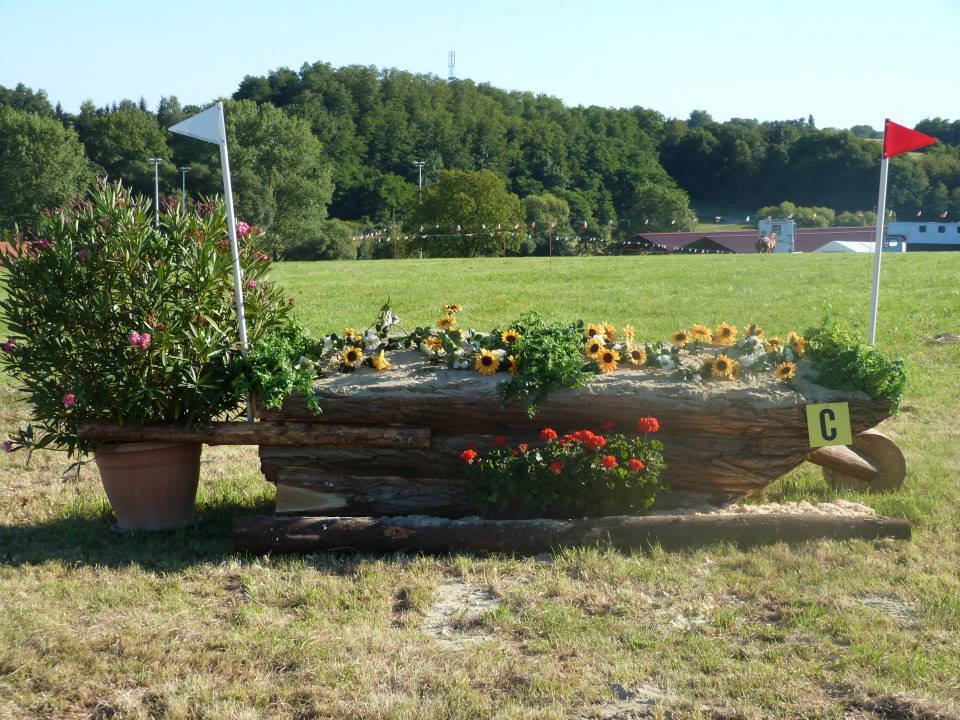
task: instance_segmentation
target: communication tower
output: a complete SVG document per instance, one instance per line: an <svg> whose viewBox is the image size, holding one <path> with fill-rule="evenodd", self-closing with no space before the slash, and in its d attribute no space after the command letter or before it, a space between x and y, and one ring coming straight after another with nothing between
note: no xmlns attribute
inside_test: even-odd
<svg viewBox="0 0 960 720"><path fill-rule="evenodd" d="M450 50L448 54L448 82L451 82L455 80L455 51Z"/></svg>

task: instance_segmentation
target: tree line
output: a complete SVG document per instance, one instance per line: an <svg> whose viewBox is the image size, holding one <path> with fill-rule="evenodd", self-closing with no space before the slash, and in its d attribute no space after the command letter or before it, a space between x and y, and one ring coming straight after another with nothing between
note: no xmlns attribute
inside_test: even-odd
<svg viewBox="0 0 960 720"><path fill-rule="evenodd" d="M516 200L499 198L494 204L511 209L493 224L516 219L569 239L632 235L640 231L690 229L696 220L692 207L764 209L785 203L814 209L818 217L858 224L874 209L880 151L879 133L868 125L845 129L817 128L813 118L765 122L744 118L717 123L706 111L695 111L686 119L668 118L649 108L568 107L554 97L390 69L314 63L295 71L283 67L264 76L247 76L225 104L237 206L243 217L269 229L277 255L308 257L351 257L366 229L379 226L415 228L425 224L465 224L481 210L467 206L472 193L500 190ZM201 109L166 95L152 111L143 99L97 107L88 100L75 115L51 104L43 91L20 86L0 89L0 228L28 221L40 207L61 203L98 173L120 178L147 197L153 197L153 167L146 158L161 157L161 194L178 198L183 166L190 200L219 192L221 180L216 147L167 132L168 127ZM960 122L932 118L916 127L943 140L922 153L899 156L892 161L889 204L905 216L960 213ZM545 235L534 232L519 248L498 242L492 251L542 252ZM422 191L416 162L422 161ZM443 217L427 210L442 207Z"/></svg>

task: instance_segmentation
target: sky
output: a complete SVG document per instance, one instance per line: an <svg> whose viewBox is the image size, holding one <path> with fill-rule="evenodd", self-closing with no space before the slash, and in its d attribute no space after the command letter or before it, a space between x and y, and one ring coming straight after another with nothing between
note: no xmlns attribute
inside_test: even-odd
<svg viewBox="0 0 960 720"><path fill-rule="evenodd" d="M735 117L769 120L814 117L817 127L849 127L863 123L880 129L886 116L909 126L926 117L960 118L956 68L960 59L960 0L831 0L587 0L438 2L434 0L316 0L234 1L176 0L148 3L95 0L0 0L0 85L12 87L21 82L75 113L86 98L99 105L143 96L152 109L163 95L176 95L183 104L200 104L231 95L245 75L263 75L278 67L300 68L304 63L359 64L446 76L448 51L456 51L456 77L507 89L555 95L569 105L642 106L685 119L693 109L704 109L719 121Z"/></svg>

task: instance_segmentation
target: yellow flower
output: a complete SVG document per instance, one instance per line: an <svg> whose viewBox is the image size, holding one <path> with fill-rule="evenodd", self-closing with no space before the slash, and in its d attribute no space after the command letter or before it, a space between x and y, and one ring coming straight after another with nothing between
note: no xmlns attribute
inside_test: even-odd
<svg viewBox="0 0 960 720"><path fill-rule="evenodd" d="M427 336L424 341L434 352L439 352L442 348L443 344L442 340L438 337L434 336Z"/></svg>
<svg viewBox="0 0 960 720"><path fill-rule="evenodd" d="M709 328L701 324L695 324L690 328L689 333L693 338L694 340L702 342L711 342L712 338L712 334Z"/></svg>
<svg viewBox="0 0 960 720"><path fill-rule="evenodd" d="M373 356L371 360L373 367L378 371L386 371L392 367L391 363L387 359L385 355L385 351L381 350L378 354Z"/></svg>
<svg viewBox="0 0 960 720"><path fill-rule="evenodd" d="M604 335L607 340L613 342L617 337L617 332L615 327L611 324L607 322L603 322L602 325Z"/></svg>
<svg viewBox="0 0 960 720"><path fill-rule="evenodd" d="M355 328L344 328L344 332L343 336L345 340L350 341L355 341L360 339L360 334Z"/></svg>
<svg viewBox="0 0 960 720"><path fill-rule="evenodd" d="M514 356L511 355L507 357L508 367L508 372L512 375L518 375L520 372L519 364L517 360Z"/></svg>
<svg viewBox="0 0 960 720"><path fill-rule="evenodd" d="M500 362L498 356L490 350L482 349L477 356L475 363L475 368L478 373L485 375L491 375L496 373L499 367Z"/></svg>
<svg viewBox="0 0 960 720"><path fill-rule="evenodd" d="M599 365L602 372L611 372L617 368L617 365L620 359L620 356L618 352L612 348L604 348L595 359Z"/></svg>
<svg viewBox="0 0 960 720"><path fill-rule="evenodd" d="M602 335L604 330L602 324L590 323L587 328L586 334L588 338L593 338L598 335Z"/></svg>
<svg viewBox="0 0 960 720"><path fill-rule="evenodd" d="M782 348L782 343L781 339L777 336L772 336L767 338L765 342L767 349L772 352L779 352Z"/></svg>
<svg viewBox="0 0 960 720"><path fill-rule="evenodd" d="M446 315L439 319L436 324L437 328L446 331L456 329L457 319L454 315Z"/></svg>
<svg viewBox="0 0 960 720"><path fill-rule="evenodd" d="M732 379L735 375L737 371L737 364L730 358L724 354L720 354L715 357L710 368L710 373L712 377Z"/></svg>
<svg viewBox="0 0 960 720"><path fill-rule="evenodd" d="M796 364L792 362L784 362L776 367L775 372L777 379L783 382L788 382L794 380L796 376Z"/></svg>
<svg viewBox="0 0 960 720"><path fill-rule="evenodd" d="M795 331L791 331L787 334L785 343L788 345L792 345L799 336Z"/></svg>
<svg viewBox="0 0 960 720"><path fill-rule="evenodd" d="M679 347L683 347L690 339L690 334L685 330L678 330L673 334L671 339L674 345Z"/></svg>
<svg viewBox="0 0 960 720"><path fill-rule="evenodd" d="M757 323L752 323L744 328L744 332L745 336L756 336L762 338L764 333L761 327Z"/></svg>
<svg viewBox="0 0 960 720"><path fill-rule="evenodd" d="M363 360L363 356L361 350L358 348L346 348L342 354L342 363L350 367L355 367L361 364Z"/></svg>
<svg viewBox="0 0 960 720"><path fill-rule="evenodd" d="M596 359L605 346L603 342L598 338L593 338L585 345L585 352L589 358Z"/></svg>
<svg viewBox="0 0 960 720"><path fill-rule="evenodd" d="M501 338L503 342L509 345L519 340L522 336L516 329L510 329L501 333Z"/></svg>
<svg viewBox="0 0 960 720"><path fill-rule="evenodd" d="M727 345L733 344L736 341L737 331L736 327L729 324L721 322L717 327L713 337L714 341L718 344Z"/></svg>
<svg viewBox="0 0 960 720"><path fill-rule="evenodd" d="M629 345L632 345L635 339L635 331L632 325L628 324L623 327L623 334L625 342Z"/></svg>
<svg viewBox="0 0 960 720"><path fill-rule="evenodd" d="M630 349L629 355L630 357L630 362L635 366L642 366L646 363L647 357L643 348L635 347Z"/></svg>
<svg viewBox="0 0 960 720"><path fill-rule="evenodd" d="M791 348L793 352L797 357L801 357L805 351L805 337L797 335L794 339L792 343Z"/></svg>
<svg viewBox="0 0 960 720"><path fill-rule="evenodd" d="M447 314L454 314L459 312L462 310L462 306L458 304L449 304L443 307L443 312Z"/></svg>

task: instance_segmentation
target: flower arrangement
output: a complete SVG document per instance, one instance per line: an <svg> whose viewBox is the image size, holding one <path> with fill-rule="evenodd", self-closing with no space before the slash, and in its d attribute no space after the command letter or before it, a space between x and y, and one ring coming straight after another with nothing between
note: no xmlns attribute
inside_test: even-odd
<svg viewBox="0 0 960 720"><path fill-rule="evenodd" d="M15 378L37 421L9 440L6 449L60 447L72 454L93 448L76 436L82 421L101 421L118 424L176 423L188 426L235 413L246 403L246 390L257 388L262 380L240 356L229 245L223 203L201 202L192 212L180 212L176 206L162 207L156 225L150 204L119 185L98 181L97 187L67 208L44 212L36 225L13 238L13 252L4 254L0 310L10 333L0 358L3 368ZM276 333L287 333L291 305L280 289L267 279L270 257L261 250L261 232L253 227L240 225L240 262L247 285L245 304L249 340L255 348ZM288 393L296 373L288 362L286 382L273 381L273 395Z"/></svg>
<svg viewBox="0 0 960 720"><path fill-rule="evenodd" d="M658 491L665 489L660 476L665 468L660 442L649 437L660 429L656 418L641 418L631 434L607 434L584 429L562 435L550 427L540 431L538 446L520 442L514 448L506 444L482 456L473 448L466 448L461 455L472 500L481 506L501 513L522 510L558 516L629 514L642 512L650 507Z"/></svg>

